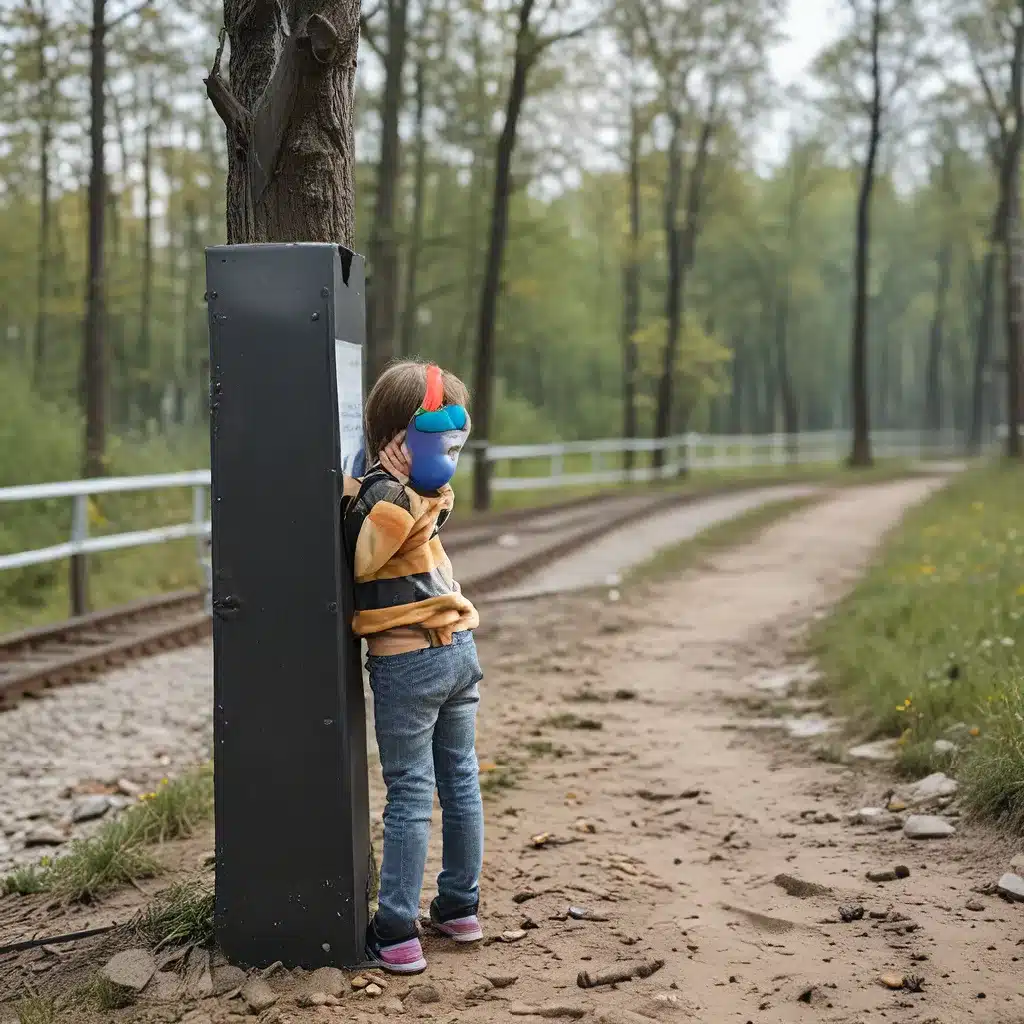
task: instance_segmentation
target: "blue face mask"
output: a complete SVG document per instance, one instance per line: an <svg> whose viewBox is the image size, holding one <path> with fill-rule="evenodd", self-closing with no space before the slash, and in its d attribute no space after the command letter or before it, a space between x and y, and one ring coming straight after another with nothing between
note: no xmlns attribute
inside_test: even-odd
<svg viewBox="0 0 1024 1024"><path fill-rule="evenodd" d="M449 405L431 410L421 409L412 418L407 428L405 441L411 460L410 481L415 489L422 491L435 491L449 483L455 472L459 455L469 436L469 418L466 409L460 405Z"/></svg>

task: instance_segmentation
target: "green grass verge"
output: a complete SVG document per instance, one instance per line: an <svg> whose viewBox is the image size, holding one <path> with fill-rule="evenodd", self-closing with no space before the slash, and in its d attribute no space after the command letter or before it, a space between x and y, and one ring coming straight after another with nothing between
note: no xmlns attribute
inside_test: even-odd
<svg viewBox="0 0 1024 1024"><path fill-rule="evenodd" d="M188 944L211 945L214 938L214 890L207 884L198 879L174 885L158 895L136 920L133 928L152 947L175 946Z"/></svg>
<svg viewBox="0 0 1024 1024"><path fill-rule="evenodd" d="M212 764L191 773L163 783L116 819L106 823L90 838L73 841L67 852L52 859L46 857L37 865L19 868L0 881L0 889L5 895L47 892L69 902L90 900L114 887L159 874L160 864L149 849L157 843L190 836L197 827L211 817L213 809L213 783Z"/></svg>
<svg viewBox="0 0 1024 1024"><path fill-rule="evenodd" d="M811 638L838 710L849 716L852 728L865 737L901 737L902 768L912 774L938 768L957 772L968 809L1024 830L1024 519L1024 468L1000 464L970 470L908 515L888 539L872 569L834 613L816 628ZM958 746L954 753L935 752L936 739L952 739Z"/></svg>
<svg viewBox="0 0 1024 1024"><path fill-rule="evenodd" d="M798 510L820 501L823 494L776 501L750 510L713 526L686 540L661 548L648 560L635 566L626 574L625 581L627 585L663 580L675 576L697 564L710 554L750 541L770 526Z"/></svg>

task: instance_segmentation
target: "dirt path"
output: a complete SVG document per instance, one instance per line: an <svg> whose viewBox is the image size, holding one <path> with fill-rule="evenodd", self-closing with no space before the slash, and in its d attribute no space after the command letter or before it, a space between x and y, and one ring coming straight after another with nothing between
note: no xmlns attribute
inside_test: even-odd
<svg viewBox="0 0 1024 1024"><path fill-rule="evenodd" d="M985 896L981 913L964 909L973 888L1001 872L1006 851L972 832L934 844L914 845L899 833L868 834L835 820L887 786L884 778L831 765L736 727L739 712L730 701L752 691L757 675L783 666L803 626L854 578L882 534L932 484L916 481L844 493L775 527L752 545L716 558L708 570L629 597L619 606L592 600L567 603L542 626L539 606L514 607L494 617L480 640L489 680L480 753L528 760L515 785L491 802L485 913L492 933L519 928L525 915L538 925L519 942L461 955L428 942L432 980L464 1021L510 1021L510 1003L563 1003L609 1021L638 1021L636 1010L705 1021L1014 1021L1024 1020L1017 943L1024 934L1021 910ZM576 973L633 960L664 959L657 975L613 989L579 990ZM490 973L519 974L517 985L466 1004L458 995ZM908 920L839 923L838 907L860 904L870 913L893 909ZM832 891L803 898L789 895L772 880L784 872ZM909 879L878 886L865 881L865 870L896 863L910 866ZM924 993L889 992L877 982L889 972L924 977ZM608 922L557 920L572 904L596 912ZM556 728L560 713L600 722L600 730ZM533 849L530 836L543 832L578 842ZM615 690L635 690L634 700L614 700ZM529 891L543 894L517 904Z"/></svg>
<svg viewBox="0 0 1024 1024"><path fill-rule="evenodd" d="M295 982L279 972L271 981L284 997L262 1016L248 1015L239 1000L125 1011L117 1020L187 1021L191 1024L324 1024L337 1020L367 1022L391 1015L456 1024L514 1022L529 1009L607 1024L650 1024L651 1019L729 1022L1017 1022L1024 1021L1018 954L1024 958L1024 910L971 891L1005 869L1007 846L967 827L955 838L916 846L896 832L874 833L842 823L846 811L878 800L890 784L882 774L825 763L774 730L754 729L744 699L757 694L757 680L787 667L804 627L854 580L884 532L936 483L916 480L842 492L780 524L744 548L717 557L699 572L611 600L590 596L490 607L478 639L487 676L478 752L498 766L486 774L488 832L482 912L491 941L483 948L459 950L427 937L428 973L412 983L434 987L437 1002L406 998L407 982L391 980L381 999L346 994L338 1007L299 1008L289 996ZM654 960L665 963L653 976L612 987L580 989L578 973ZM877 981L886 972L924 977L923 992L887 991ZM866 869L908 864L909 879L877 885L864 881ZM800 898L773 882L782 872L821 887ZM864 919L840 924L839 906L864 906ZM374 774L372 803L378 816L384 795ZM569 906L583 909L602 920L575 920ZM439 868L438 828L428 874ZM493 987L487 977L518 979L507 987ZM966 910L968 900L980 900L982 911Z"/></svg>

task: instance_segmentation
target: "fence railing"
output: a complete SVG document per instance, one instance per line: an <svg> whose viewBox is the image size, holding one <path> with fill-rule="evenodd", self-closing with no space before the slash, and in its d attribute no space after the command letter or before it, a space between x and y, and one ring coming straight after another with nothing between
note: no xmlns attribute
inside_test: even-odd
<svg viewBox="0 0 1024 1024"><path fill-rule="evenodd" d="M459 477L469 476L474 458L484 457L491 465L491 489L497 492L612 485L632 480L644 482L675 477L682 471L724 471L786 465L823 465L839 463L848 454L849 436L845 431L739 436L689 434L666 439L610 439L531 445L475 446L460 463ZM206 542L210 534L209 505L210 471L195 471L162 475L93 479L0 488L0 504L72 499L71 536L67 542L27 551L0 554L0 571L117 550L195 538L198 558L208 578L209 568ZM158 490L189 487L193 493L191 521L117 534L89 535L89 499L106 494ZM881 431L872 435L873 452L878 459L938 459L956 457L965 451L962 433L949 430L935 433L908 431Z"/></svg>

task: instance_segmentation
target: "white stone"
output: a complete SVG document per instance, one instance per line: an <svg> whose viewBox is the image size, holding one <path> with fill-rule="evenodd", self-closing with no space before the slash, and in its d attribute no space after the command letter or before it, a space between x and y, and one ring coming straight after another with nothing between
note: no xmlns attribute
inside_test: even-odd
<svg viewBox="0 0 1024 1024"><path fill-rule="evenodd" d="M1001 895L1004 895L1012 900L1024 902L1024 878L1012 873L1006 873L999 880L997 884L997 888Z"/></svg>
<svg viewBox="0 0 1024 1024"><path fill-rule="evenodd" d="M941 799L954 796L958 789L958 783L941 772L936 772L908 786L899 788L896 795L909 807L925 805Z"/></svg>
<svg viewBox="0 0 1024 1024"><path fill-rule="evenodd" d="M943 818L931 815L910 815L904 825L904 835L912 839L928 839L949 837L956 833L955 827Z"/></svg>
<svg viewBox="0 0 1024 1024"><path fill-rule="evenodd" d="M847 816L848 823L856 825L876 825L888 820L890 816L889 812L884 808L872 807L866 807L849 813Z"/></svg>
<svg viewBox="0 0 1024 1024"><path fill-rule="evenodd" d="M100 974L110 982L118 987L140 992L144 989L156 972L156 963L150 952L144 949L129 949L117 954L100 970Z"/></svg>
<svg viewBox="0 0 1024 1024"><path fill-rule="evenodd" d="M898 755L899 743L898 739L885 739L859 745L850 749L847 754L852 758L877 762L894 761Z"/></svg>
<svg viewBox="0 0 1024 1024"><path fill-rule="evenodd" d="M785 727L790 736L797 738L812 738L832 732L834 724L823 718L812 716L808 716L803 718L785 719Z"/></svg>

